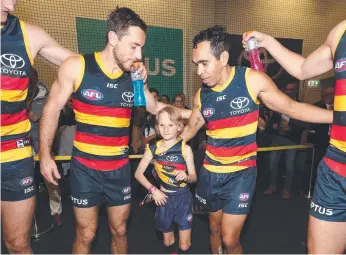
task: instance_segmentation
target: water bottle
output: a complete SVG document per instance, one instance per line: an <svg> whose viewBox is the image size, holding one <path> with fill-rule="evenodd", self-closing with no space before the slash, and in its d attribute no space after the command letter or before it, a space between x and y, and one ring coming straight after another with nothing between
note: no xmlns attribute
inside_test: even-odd
<svg viewBox="0 0 346 255"><path fill-rule="evenodd" d="M248 53L249 57L249 60L251 64L251 68L255 70L264 72L264 68L260 58L259 44L256 38L250 38L246 43L246 49Z"/></svg>
<svg viewBox="0 0 346 255"><path fill-rule="evenodd" d="M144 90L144 83L140 73L138 70L138 65L135 65L134 69L131 72L131 76L134 92L134 106L146 106L146 100Z"/></svg>

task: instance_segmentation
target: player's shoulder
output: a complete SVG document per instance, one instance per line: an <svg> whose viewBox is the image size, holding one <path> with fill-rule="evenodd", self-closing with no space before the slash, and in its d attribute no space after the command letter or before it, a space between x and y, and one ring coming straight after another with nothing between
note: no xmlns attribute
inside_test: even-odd
<svg viewBox="0 0 346 255"><path fill-rule="evenodd" d="M346 29L346 20L343 20L334 27L329 34L328 39L329 42L333 45L333 44L337 44L339 40L341 35L343 34Z"/></svg>
<svg viewBox="0 0 346 255"><path fill-rule="evenodd" d="M29 40L33 40L38 42L43 40L44 38L48 36L48 33L41 27L37 25L21 20L20 21L23 26L24 24L24 26L29 38Z"/></svg>
<svg viewBox="0 0 346 255"><path fill-rule="evenodd" d="M73 78L77 78L81 76L82 73L84 73L85 65L84 57L81 55L75 55L67 58L65 60L62 64L59 69L59 75L63 75L67 77Z"/></svg>

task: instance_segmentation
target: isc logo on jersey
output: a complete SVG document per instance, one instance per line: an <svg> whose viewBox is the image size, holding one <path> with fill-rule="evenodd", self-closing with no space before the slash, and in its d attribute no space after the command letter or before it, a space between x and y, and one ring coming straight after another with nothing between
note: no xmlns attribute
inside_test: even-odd
<svg viewBox="0 0 346 255"><path fill-rule="evenodd" d="M92 89L83 89L81 93L83 97L84 97L87 99L95 101L93 100L99 100L103 99L104 95L100 92L96 90Z"/></svg>
<svg viewBox="0 0 346 255"><path fill-rule="evenodd" d="M335 64L335 71L337 72L341 72L346 71L346 58L342 58L342 59L337 60Z"/></svg>

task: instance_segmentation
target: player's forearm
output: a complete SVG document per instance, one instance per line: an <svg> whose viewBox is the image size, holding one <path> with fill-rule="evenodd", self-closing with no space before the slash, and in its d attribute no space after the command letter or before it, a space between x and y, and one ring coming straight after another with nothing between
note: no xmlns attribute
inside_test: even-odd
<svg viewBox="0 0 346 255"><path fill-rule="evenodd" d="M136 171L135 176L136 180L144 187L148 190L149 190L149 189L152 185L144 175L142 172L138 171Z"/></svg>
<svg viewBox="0 0 346 255"><path fill-rule="evenodd" d="M40 153L39 151L40 156L44 157L51 154L51 151L58 124L60 113L60 111L57 111L49 108L49 106L44 109L40 123L39 137L40 143Z"/></svg>
<svg viewBox="0 0 346 255"><path fill-rule="evenodd" d="M146 110L150 113L154 115L156 115L160 109L161 108L163 108L160 102L157 102L151 94L148 88L146 86L144 89L146 101Z"/></svg>
<svg viewBox="0 0 346 255"><path fill-rule="evenodd" d="M195 183L197 181L197 177L196 173L192 174L188 174L188 178L187 182L190 183Z"/></svg>
<svg viewBox="0 0 346 255"><path fill-rule="evenodd" d="M264 40L264 46L268 52L272 55L274 59L276 59L281 66L290 74L300 80L304 79L302 71L303 64L305 60L305 58L298 54L291 51L286 48L279 42L274 38L270 36L267 35Z"/></svg>
<svg viewBox="0 0 346 255"><path fill-rule="evenodd" d="M190 117L192 112L193 111L189 109L185 109L177 108L181 114L183 119L184 119L188 120Z"/></svg>
<svg viewBox="0 0 346 255"><path fill-rule="evenodd" d="M152 135L146 138L145 139L147 143L151 141L152 140L157 138L157 135L155 134L153 135Z"/></svg>
<svg viewBox="0 0 346 255"><path fill-rule="evenodd" d="M181 135L182 139L183 139L187 142L193 138L196 134L197 132L193 130L195 129L191 128L189 124L187 124L184 129L183 133Z"/></svg>
<svg viewBox="0 0 346 255"><path fill-rule="evenodd" d="M292 101L291 106L290 105L289 110L286 114L290 116L292 118L303 121L313 123L325 123L329 124L333 122L333 111L320 108L313 105Z"/></svg>

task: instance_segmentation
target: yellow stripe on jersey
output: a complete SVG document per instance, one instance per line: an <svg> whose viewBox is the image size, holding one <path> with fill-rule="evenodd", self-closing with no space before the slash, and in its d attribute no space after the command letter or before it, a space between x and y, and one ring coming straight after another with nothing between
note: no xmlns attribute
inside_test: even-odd
<svg viewBox="0 0 346 255"><path fill-rule="evenodd" d="M346 95L341 95L343 96L335 96L334 101L334 110L337 111L346 111Z"/></svg>
<svg viewBox="0 0 346 255"><path fill-rule="evenodd" d="M207 151L206 150L206 155L212 159L212 160L217 161L223 164L229 164L245 159L256 155L257 153L258 152L254 152L240 156L226 157L219 157L215 156L209 152Z"/></svg>
<svg viewBox="0 0 346 255"><path fill-rule="evenodd" d="M28 89L24 90L1 90L1 101L13 102L17 102L26 100Z"/></svg>
<svg viewBox="0 0 346 255"><path fill-rule="evenodd" d="M201 95L201 89L202 88L198 89L197 94L198 108L200 112L201 110L201 100L200 95L201 97L200 93Z"/></svg>
<svg viewBox="0 0 346 255"><path fill-rule="evenodd" d="M182 182L178 185L174 184L170 182L169 181L170 178L162 173L165 172L167 173L167 171L166 171L161 167L163 166L157 163L155 163L155 169L160 179L165 183L173 187L185 187L187 184L183 182ZM169 174L175 175L173 171L172 173Z"/></svg>
<svg viewBox="0 0 346 255"><path fill-rule="evenodd" d="M230 75L228 79L223 85L219 86L215 86L211 88L212 90L216 92L220 92L227 88L231 83L234 77L235 73L235 69L236 69L235 67L231 67L232 69Z"/></svg>
<svg viewBox="0 0 346 255"><path fill-rule="evenodd" d="M249 72L251 69L249 68L247 68L245 74L246 87L247 87L249 94L255 104L259 104L260 103L256 95L255 97L255 93L252 91L251 86L248 80L248 76Z"/></svg>
<svg viewBox="0 0 346 255"><path fill-rule="evenodd" d="M79 112L76 110L74 110L75 114L75 117L77 121L83 123L93 125L108 127L121 128L129 127L130 125L130 119L128 118L121 118L102 116L97 116Z"/></svg>
<svg viewBox="0 0 346 255"><path fill-rule="evenodd" d="M79 150L83 152L95 155L104 156L112 156L123 155L123 151L127 149L129 147L127 146L103 146L91 144L83 143L82 142L74 141L74 146Z"/></svg>
<svg viewBox="0 0 346 255"><path fill-rule="evenodd" d="M208 130L206 132L207 135L213 138L218 139L227 139L238 138L253 134L256 132L258 124L257 121L256 122L246 125L239 127L227 128L215 130L214 131Z"/></svg>
<svg viewBox="0 0 346 255"><path fill-rule="evenodd" d="M149 154L150 152L150 154L153 158L153 155L150 149L149 144L147 144L146 146L146 150Z"/></svg>
<svg viewBox="0 0 346 255"><path fill-rule="evenodd" d="M168 177L162 173L163 170L161 165L156 163L155 164L155 169L160 179L164 182L168 184L170 184L169 181L169 177ZM170 185L174 186L173 184Z"/></svg>
<svg viewBox="0 0 346 255"><path fill-rule="evenodd" d="M24 159L30 157L32 157L32 147L30 146L26 146L28 147L18 148L1 152L0 161L2 163L11 162Z"/></svg>
<svg viewBox="0 0 346 255"><path fill-rule="evenodd" d="M29 132L31 128L31 125L29 120L27 119L13 125L1 126L1 131L0 129L1 136L12 135L20 134L22 133Z"/></svg>
<svg viewBox="0 0 346 255"><path fill-rule="evenodd" d="M336 147L340 150L346 153L346 142L333 139L330 139L330 144Z"/></svg>
<svg viewBox="0 0 346 255"><path fill-rule="evenodd" d="M206 165L202 165L209 171L219 173L230 173L235 172L248 168L248 166L224 166Z"/></svg>
<svg viewBox="0 0 346 255"><path fill-rule="evenodd" d="M95 59L96 61L102 71L108 78L112 79L116 79L120 77L123 73L122 71L117 72L113 74L107 71L106 65L102 62L100 54L100 52L96 52L94 53Z"/></svg>
<svg viewBox="0 0 346 255"><path fill-rule="evenodd" d="M182 151L182 155L185 161L186 159L186 143L184 139L182 142L182 149L181 147Z"/></svg>
<svg viewBox="0 0 346 255"><path fill-rule="evenodd" d="M26 52L30 61L30 62L33 67L34 63L34 59L31 53L29 44L27 32L25 23L21 20L19 20L22 31L24 41Z"/></svg>

